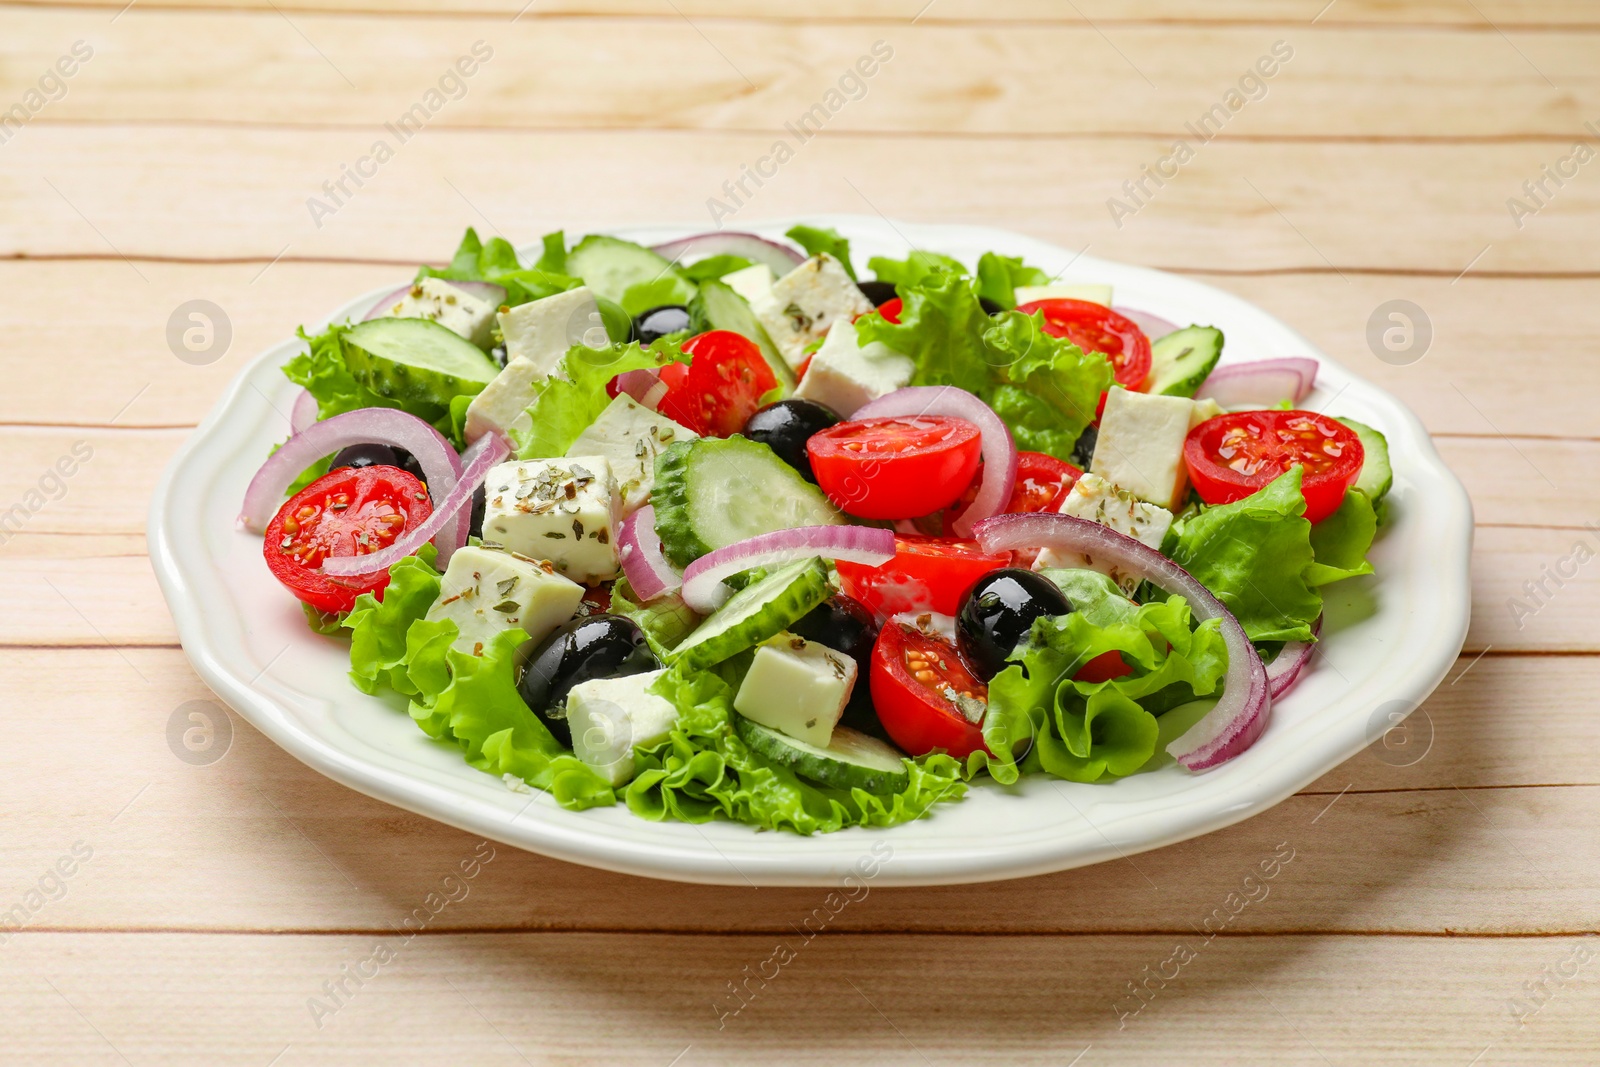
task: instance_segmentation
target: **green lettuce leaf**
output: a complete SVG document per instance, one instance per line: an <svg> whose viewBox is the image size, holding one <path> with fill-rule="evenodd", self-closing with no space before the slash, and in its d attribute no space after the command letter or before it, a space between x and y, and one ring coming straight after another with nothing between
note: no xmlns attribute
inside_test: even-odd
<svg viewBox="0 0 1600 1067"><path fill-rule="evenodd" d="M725 254L707 257L687 266L677 267L678 273L693 282L699 282L719 279L732 272L753 266L752 261L743 257Z"/></svg>
<svg viewBox="0 0 1600 1067"><path fill-rule="evenodd" d="M1012 662L989 683L990 709L983 728L987 746L1004 757L1016 741L1032 733L1035 743L1021 770L1041 770L1071 781L1087 782L1134 773L1154 755L1158 731L1156 715L1215 691L1226 673L1227 655L1217 620L1208 620L1191 630L1192 615L1186 599L1177 596L1139 606L1132 615L1108 602L1099 625L1084 611L1036 621L1028 639L1013 653ZM1108 682L1080 682L1072 678L1089 660L1116 650L1134 673ZM1007 757L988 759L989 773L1001 782L1014 782L1018 769Z"/></svg>
<svg viewBox="0 0 1600 1067"><path fill-rule="evenodd" d="M542 248L541 256L534 265L535 269L550 274L566 274L566 264L567 250L563 231L558 230L543 236L541 240Z"/></svg>
<svg viewBox="0 0 1600 1067"><path fill-rule="evenodd" d="M1017 304L1014 288L1020 286L1038 286L1048 284L1051 279L1043 270L1026 265L1020 257L1007 257L989 251L980 257L977 267L976 287L978 295L990 300L1004 310L1013 310Z"/></svg>
<svg viewBox="0 0 1600 1067"><path fill-rule="evenodd" d="M448 281L476 281L493 283L507 289L506 306L515 306L581 286L582 282L548 266L559 260L563 270L565 265L564 236L559 232L545 237L544 254L534 267L522 268L513 245L498 236L484 244L473 229L468 228L449 266L444 268L420 267L415 278L433 277Z"/></svg>
<svg viewBox="0 0 1600 1067"><path fill-rule="evenodd" d="M1334 514L1311 527L1310 538L1315 561L1305 573L1307 585L1318 587L1339 580L1373 573L1373 567L1366 557L1376 534L1378 517L1370 498L1362 490L1350 489Z"/></svg>
<svg viewBox="0 0 1600 1067"><path fill-rule="evenodd" d="M695 284L673 270L647 282L641 282L630 285L622 295L620 306L630 316L637 316L646 311L667 305L687 305L694 297L697 291Z"/></svg>
<svg viewBox="0 0 1600 1067"><path fill-rule="evenodd" d="M688 359L679 346L661 339L645 349L636 342L599 349L576 345L562 358L561 370L538 385L534 400L527 409L533 421L529 429L511 431L519 459L562 457L581 433L602 413L611 400L605 388L614 376L636 369L652 369Z"/></svg>
<svg viewBox="0 0 1600 1067"><path fill-rule="evenodd" d="M968 273L967 268L958 260L942 254L923 250L912 250L905 260L894 260L883 257L871 257L868 264L878 280L890 282L898 288L916 286L940 274L951 274L965 277Z"/></svg>
<svg viewBox="0 0 1600 1067"><path fill-rule="evenodd" d="M912 385L952 385L981 395L992 381L983 337L991 323L963 275L941 272L930 275L925 284L908 284L901 289L903 304L899 323L892 323L878 315L866 315L855 323L861 344L878 340L915 361Z"/></svg>
<svg viewBox="0 0 1600 1067"><path fill-rule="evenodd" d="M735 663L687 675L670 668L651 689L676 704L680 717L668 740L651 749L635 750L639 773L623 792L629 809L643 818L704 822L719 816L768 829L785 829L804 834L833 831L849 826L888 826L922 817L937 802L961 798L966 788L956 761L942 754L907 762L911 782L903 792L881 797L856 788L848 791L815 785L750 750L734 732L732 701L739 676Z"/></svg>
<svg viewBox="0 0 1600 1067"><path fill-rule="evenodd" d="M640 603L626 578L619 578L611 589L611 612L630 618L640 627L657 656L663 659L691 632L699 625L701 618L684 601L678 592L664 594L647 603Z"/></svg>
<svg viewBox="0 0 1600 1067"><path fill-rule="evenodd" d="M858 280L850 254L850 242L834 229L804 225L798 225L785 232L787 236L801 246L810 257L825 253L838 260L852 279Z"/></svg>
<svg viewBox="0 0 1600 1067"><path fill-rule="evenodd" d="M347 323L331 326L321 334L311 336L301 326L296 333L308 346L308 351L296 355L283 366L283 373L292 382L308 391L318 403L318 420L366 407L402 407L399 402L372 392L358 382L351 374L345 361L341 338L351 328ZM431 422L439 418L439 410L431 408L426 411L411 411Z"/></svg>
<svg viewBox="0 0 1600 1067"><path fill-rule="evenodd" d="M417 554L400 560L390 568L390 580L381 602L369 593L361 594L342 625L351 632L350 680L356 687L369 694L376 693L380 685L386 685L405 695L415 695L418 691L407 675L407 632L413 623L423 618L439 594L442 574L432 566L437 552L431 544L425 544Z"/></svg>

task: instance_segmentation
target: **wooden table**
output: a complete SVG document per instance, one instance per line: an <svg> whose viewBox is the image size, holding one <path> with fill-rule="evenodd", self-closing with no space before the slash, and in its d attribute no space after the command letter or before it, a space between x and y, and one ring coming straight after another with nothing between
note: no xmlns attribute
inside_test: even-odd
<svg viewBox="0 0 1600 1067"><path fill-rule="evenodd" d="M0 1062L87 1064L510 1063L1572 1064L1600 1062L1599 968L1600 678L1600 533L1600 422L1600 164L1572 157L1574 142L1600 143L1599 6L1579 0L933 0L291 0L15 0L0 7L0 108L23 107L0 132L0 512L19 504L0 549L0 908L26 928L0 937ZM1475 612L1464 657L1418 717L1432 745L1416 763L1365 752L1273 811L1201 840L1085 870L994 885L869 892L803 945L794 927L823 902L820 891L697 887L610 875L479 842L338 787L297 763L236 718L223 759L185 763L168 734L178 708L211 695L187 666L144 553L143 518L158 471L246 360L343 300L448 255L465 224L526 243L548 229L710 218L708 206L881 40L892 56L724 221L831 210L989 224L1198 277L1261 304L1418 411L1476 502ZM1232 924L1172 978L1131 995L1268 856L1294 855ZM202 298L223 308L232 338L210 361L176 359L167 334L175 308ZM1423 308L1433 339L1397 353L1368 343L1375 310L1395 299ZM797 957L732 1015L717 1009L781 940ZM1292 53L1233 110L1211 111L1278 42ZM432 892L454 897L413 941L393 932ZM1143 164L1177 174L1129 201ZM357 165L368 175L335 201L323 188ZM1206 143L1185 130L1207 112L1223 132ZM1159 163L1179 136L1194 150L1181 166ZM475 878L447 882L478 851ZM382 137L393 158L362 163Z"/></svg>

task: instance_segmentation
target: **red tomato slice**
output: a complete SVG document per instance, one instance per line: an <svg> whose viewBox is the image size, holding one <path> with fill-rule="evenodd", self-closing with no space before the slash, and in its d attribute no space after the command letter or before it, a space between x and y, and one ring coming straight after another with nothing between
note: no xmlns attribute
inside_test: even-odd
<svg viewBox="0 0 1600 1067"><path fill-rule="evenodd" d="M958 701L981 712L974 702L987 702L987 687L966 670L954 646L940 638L891 622L883 627L873 649L869 682L873 705L885 730L898 746L915 758L940 748L959 759L984 747L981 726L962 714Z"/></svg>
<svg viewBox="0 0 1600 1067"><path fill-rule="evenodd" d="M841 560L836 563L843 591L884 618L907 611L932 611L948 615L957 614L963 593L983 574L1012 564L1011 552L984 553L974 541L962 541L912 534L896 534L896 558L876 568Z"/></svg>
<svg viewBox="0 0 1600 1067"><path fill-rule="evenodd" d="M872 519L901 519L929 514L950 504L971 480L981 459L981 432L973 423L943 415L868 419L843 422L812 435L806 446L818 484L838 506L852 515Z"/></svg>
<svg viewBox="0 0 1600 1067"><path fill-rule="evenodd" d="M1113 650L1104 653L1090 660L1073 676L1076 681L1095 683L1107 681L1133 674L1132 668L1128 666L1117 651Z"/></svg>
<svg viewBox="0 0 1600 1067"><path fill-rule="evenodd" d="M1016 483L1004 513L1057 512L1083 471L1074 465L1042 453L1023 451L1019 455ZM953 536L953 522L975 498L982 476L981 468L962 496L942 514L943 536Z"/></svg>
<svg viewBox="0 0 1600 1067"><path fill-rule="evenodd" d="M370 554L390 545L411 525L425 521L432 512L431 500L421 482L407 472L390 466L338 469L310 484L281 507L265 531L263 553L271 573L300 600L323 612L348 612L361 592L380 594L390 579L387 570L364 576L334 579L324 575L320 567L327 557Z"/></svg>
<svg viewBox="0 0 1600 1067"><path fill-rule="evenodd" d="M885 320L892 324L900 324L900 318L903 308L903 299L896 297L879 306L876 310Z"/></svg>
<svg viewBox="0 0 1600 1067"><path fill-rule="evenodd" d="M1030 302L1016 309L1028 315L1043 311L1045 332L1053 336L1066 338L1085 350L1104 353L1112 364L1116 384L1133 391L1139 391L1150 373L1152 360L1150 341L1135 322L1103 305L1075 299L1057 298Z"/></svg>
<svg viewBox="0 0 1600 1067"><path fill-rule="evenodd" d="M701 435L723 437L739 432L749 417L761 406L762 397L778 385L775 377L754 341L732 331L714 330L692 337L682 347L692 358L685 370L662 367L661 378L669 387L659 406L660 412Z"/></svg>
<svg viewBox="0 0 1600 1067"><path fill-rule="evenodd" d="M1333 513L1359 475L1364 462L1364 450L1356 433L1335 419L1312 412L1263 410L1217 416L1193 428L1185 441L1184 456L1192 484L1207 504L1231 503L1253 494L1297 464L1303 467L1302 492L1306 502L1305 518L1315 524Z"/></svg>

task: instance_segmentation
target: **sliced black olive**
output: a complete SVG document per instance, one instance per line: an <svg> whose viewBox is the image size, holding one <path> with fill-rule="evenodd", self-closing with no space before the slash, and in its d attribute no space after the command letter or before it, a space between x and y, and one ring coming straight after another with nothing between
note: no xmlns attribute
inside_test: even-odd
<svg viewBox="0 0 1600 1067"><path fill-rule="evenodd" d="M573 686L585 681L638 674L658 669L662 665L647 644L644 634L632 620L617 615L599 614L569 621L549 636L530 657L518 685L519 695L562 744L570 746L571 738L566 716L566 698Z"/></svg>
<svg viewBox="0 0 1600 1067"><path fill-rule="evenodd" d="M878 280L860 281L857 286L876 308L891 300L896 298L897 294L894 285L890 282Z"/></svg>
<svg viewBox="0 0 1600 1067"><path fill-rule="evenodd" d="M805 445L812 435L837 423L840 419L832 409L810 400L788 399L771 404L755 412L747 421L741 432L748 438L769 446L777 456L812 482L816 482Z"/></svg>
<svg viewBox="0 0 1600 1067"><path fill-rule="evenodd" d="M687 307L680 305L665 305L648 310L635 317L633 324L634 337L643 346L648 346L659 338L691 329L691 320Z"/></svg>
<svg viewBox="0 0 1600 1067"><path fill-rule="evenodd" d="M1097 440L1098 430L1096 426L1090 424L1082 433L1073 447L1071 458L1073 463L1086 471L1090 469L1091 463Z"/></svg>
<svg viewBox="0 0 1600 1067"><path fill-rule="evenodd" d="M790 632L851 657L858 663L858 685L864 684L869 671L872 651L878 636L879 628L871 612L857 600L841 593L828 599L788 628Z"/></svg>
<svg viewBox="0 0 1600 1067"><path fill-rule="evenodd" d="M502 370L506 365L508 361L508 354L506 346L503 344L493 347L488 353L490 357Z"/></svg>
<svg viewBox="0 0 1600 1067"><path fill-rule="evenodd" d="M472 499L472 505L470 515L469 534L481 539L483 535L483 526L486 510L486 485L480 484L474 492Z"/></svg>
<svg viewBox="0 0 1600 1067"><path fill-rule="evenodd" d="M1000 305L986 297L979 296L979 300L980 306L985 313L991 316L1002 314L1004 310Z"/></svg>
<svg viewBox="0 0 1600 1067"><path fill-rule="evenodd" d="M363 468L371 466L400 466L399 450L387 445L372 443L349 445L335 454L330 466L330 471L345 468Z"/></svg>
<svg viewBox="0 0 1600 1067"><path fill-rule="evenodd" d="M981 578L964 594L956 619L957 647L976 675L986 681L997 675L1038 618L1068 615L1073 609L1069 600L1054 583L1034 572L1017 568L1005 568L990 572Z"/></svg>

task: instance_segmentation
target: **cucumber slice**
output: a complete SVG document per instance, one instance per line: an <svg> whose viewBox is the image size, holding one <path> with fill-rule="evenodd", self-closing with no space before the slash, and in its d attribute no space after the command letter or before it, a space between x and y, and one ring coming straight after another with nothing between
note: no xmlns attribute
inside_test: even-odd
<svg viewBox="0 0 1600 1067"><path fill-rule="evenodd" d="M669 655L669 662L689 670L700 670L721 662L782 632L823 602L830 594L828 568L819 558L797 560L773 572L763 579L734 594L727 602L677 645Z"/></svg>
<svg viewBox="0 0 1600 1067"><path fill-rule="evenodd" d="M860 788L870 793L883 795L901 792L909 787L910 779L902 754L881 740L844 726L836 727L828 747L824 749L790 737L740 716L736 716L736 729L739 736L753 751L806 777L838 789Z"/></svg>
<svg viewBox="0 0 1600 1067"><path fill-rule="evenodd" d="M1371 427L1352 419L1340 418L1338 420L1355 432L1362 443L1364 454L1364 465L1353 487L1362 491L1376 504L1387 494L1392 486L1393 478L1386 439L1382 433Z"/></svg>
<svg viewBox="0 0 1600 1067"><path fill-rule="evenodd" d="M343 335L342 342L346 364L352 376L362 385L381 396L402 402L422 403L447 408L453 396L478 394L498 374L499 368L482 350L444 326L427 319L378 318L355 325Z"/></svg>
<svg viewBox="0 0 1600 1067"><path fill-rule="evenodd" d="M1192 397L1216 365L1222 352L1224 338L1221 330L1209 326L1190 326L1175 331L1152 341L1152 365L1147 394Z"/></svg>
<svg viewBox="0 0 1600 1067"><path fill-rule="evenodd" d="M708 438L677 442L657 454L652 502L656 510L656 529L668 559L680 568L713 550L757 535L809 525L846 525L847 520L816 486L808 482L765 445L736 434L726 439Z"/></svg>
<svg viewBox="0 0 1600 1067"><path fill-rule="evenodd" d="M777 379L785 396L795 385L794 375L747 301L720 279L700 282L699 291L688 306L694 331L698 333L714 329L728 330L742 335L756 343Z"/></svg>
<svg viewBox="0 0 1600 1067"><path fill-rule="evenodd" d="M649 284L673 273L673 264L649 249L632 242L604 235L585 236L567 255L567 273L580 278L598 296L622 305L624 295L631 286Z"/></svg>

